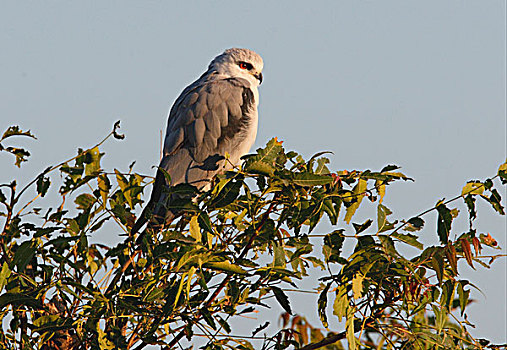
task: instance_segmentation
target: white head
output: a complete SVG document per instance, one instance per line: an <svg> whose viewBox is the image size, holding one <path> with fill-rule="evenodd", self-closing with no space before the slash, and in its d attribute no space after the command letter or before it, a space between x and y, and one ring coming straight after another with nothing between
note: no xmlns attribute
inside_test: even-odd
<svg viewBox="0 0 507 350"><path fill-rule="evenodd" d="M262 81L263 60L258 54L251 50L238 48L232 48L226 50L220 55L214 58L209 66L208 71L213 71L229 77L240 77L250 81L251 85L258 86Z"/></svg>

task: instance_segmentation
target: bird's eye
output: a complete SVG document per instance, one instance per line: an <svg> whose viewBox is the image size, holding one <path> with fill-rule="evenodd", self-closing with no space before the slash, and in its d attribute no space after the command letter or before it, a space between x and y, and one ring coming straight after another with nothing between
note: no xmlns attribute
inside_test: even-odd
<svg viewBox="0 0 507 350"><path fill-rule="evenodd" d="M250 63L244 62L239 62L239 67L242 69L251 70L253 67Z"/></svg>

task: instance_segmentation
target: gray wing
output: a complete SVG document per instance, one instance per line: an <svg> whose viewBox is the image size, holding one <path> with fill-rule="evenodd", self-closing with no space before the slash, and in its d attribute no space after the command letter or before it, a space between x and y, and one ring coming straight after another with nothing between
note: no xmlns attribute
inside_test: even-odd
<svg viewBox="0 0 507 350"><path fill-rule="evenodd" d="M164 144L163 157L159 166L171 176L171 185L187 182L201 188L208 184L210 179L225 165L224 156L226 152L232 155L248 134L252 112L256 108L253 93L246 80L239 78L206 81L202 78L185 89L175 102L169 114L168 123ZM166 210L164 206L167 199L162 188L168 185L162 171L158 170L150 201L146 208L157 218L159 222L169 220L174 215ZM146 214L144 211L139 220L132 229L132 233L136 233L146 220Z"/></svg>
<svg viewBox="0 0 507 350"><path fill-rule="evenodd" d="M199 84L198 82L185 89L175 103L169 114L168 125L164 145L164 154L160 166L170 174L173 185L184 182L194 184L201 188L207 183L201 181L211 178L224 162L217 159L224 156L225 152L232 153L245 136L250 123L249 110L255 107L253 94L245 80L234 78L219 80L215 80Z"/></svg>

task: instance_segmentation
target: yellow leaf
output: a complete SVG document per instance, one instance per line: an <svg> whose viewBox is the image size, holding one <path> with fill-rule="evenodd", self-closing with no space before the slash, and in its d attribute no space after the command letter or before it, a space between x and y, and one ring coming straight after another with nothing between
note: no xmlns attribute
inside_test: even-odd
<svg viewBox="0 0 507 350"><path fill-rule="evenodd" d="M364 276L360 273L356 273L352 281L352 285L353 295L355 299L358 299L362 297L362 293Z"/></svg>
<svg viewBox="0 0 507 350"><path fill-rule="evenodd" d="M196 267L192 266L189 271L188 274L187 280L186 293L187 298L189 298L191 287L191 281L193 276L196 271Z"/></svg>
<svg viewBox="0 0 507 350"><path fill-rule="evenodd" d="M478 182L468 182L463 188L461 194L463 196L470 194L475 195L481 195L484 191L484 187L482 183Z"/></svg>
<svg viewBox="0 0 507 350"><path fill-rule="evenodd" d="M113 343L107 339L106 333L100 328L100 325L98 321L97 324L96 329L98 333L98 341L100 348L100 349L104 349L109 350L116 348L115 347Z"/></svg>
<svg viewBox="0 0 507 350"><path fill-rule="evenodd" d="M354 188L352 194L353 192L355 199L356 197L356 201L350 205L347 209L346 213L345 218L346 223L349 224L354 214L358 208L365 194L365 192L367 188L367 181L363 179L359 179L358 183Z"/></svg>
<svg viewBox="0 0 507 350"><path fill-rule="evenodd" d="M384 184L382 184L382 182L377 180L375 184L375 186L380 197L379 200L379 204L381 204L385 195L386 191L386 185Z"/></svg>
<svg viewBox="0 0 507 350"><path fill-rule="evenodd" d="M198 218L199 217L195 216L190 220L190 236L196 240L196 242L201 242L202 239L201 234L201 230L198 222Z"/></svg>

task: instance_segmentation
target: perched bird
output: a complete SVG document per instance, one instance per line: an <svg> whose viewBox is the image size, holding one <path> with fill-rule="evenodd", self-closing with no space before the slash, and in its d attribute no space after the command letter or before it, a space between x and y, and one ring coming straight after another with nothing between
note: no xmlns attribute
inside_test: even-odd
<svg viewBox="0 0 507 350"><path fill-rule="evenodd" d="M184 89L173 105L169 113L162 157L156 177L150 200L139 218L132 228L131 233L136 233L149 220L148 227L156 229L173 220L176 213L166 208L168 194L163 189L169 185L162 169L170 175L172 185L183 183L189 183L201 189L205 187L216 173L227 170L241 163L241 157L248 153L255 140L258 122L257 108L259 101L258 87L262 81L263 62L261 57L253 51L246 49L230 48L212 60L207 70L201 77ZM227 152L230 159L224 159Z"/></svg>

